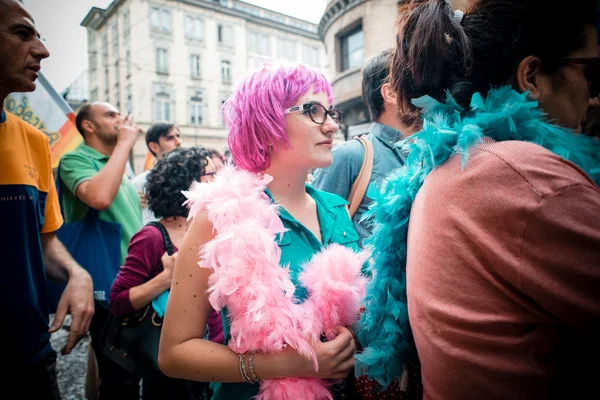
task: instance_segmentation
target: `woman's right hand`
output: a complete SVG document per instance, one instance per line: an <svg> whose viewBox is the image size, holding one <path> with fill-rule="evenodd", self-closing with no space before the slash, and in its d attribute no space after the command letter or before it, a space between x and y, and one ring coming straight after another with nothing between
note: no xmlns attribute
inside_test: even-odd
<svg viewBox="0 0 600 400"><path fill-rule="evenodd" d="M316 354L319 367L318 371L314 370L313 360L297 353L294 349L289 347L284 351L290 359L285 361L290 368L289 372L289 376L300 377L306 377L326 379L341 379L347 377L354 365L354 355L357 349L354 337L348 329L340 326L338 329L338 335L331 341L325 342L317 341L312 344Z"/></svg>
<svg viewBox="0 0 600 400"><path fill-rule="evenodd" d="M177 252L169 256L167 252L165 252L161 258L161 262L163 266L163 273L168 279L170 285L171 278L172 280L174 266L177 258Z"/></svg>

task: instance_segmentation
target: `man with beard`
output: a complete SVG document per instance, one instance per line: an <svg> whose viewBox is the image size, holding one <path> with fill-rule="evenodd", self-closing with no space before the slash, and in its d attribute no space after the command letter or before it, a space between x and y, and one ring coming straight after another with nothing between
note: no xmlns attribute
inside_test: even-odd
<svg viewBox="0 0 600 400"><path fill-rule="evenodd" d="M140 197L134 186L124 174L129 154L142 129L132 124L130 116L123 118L115 107L108 103L94 102L81 108L76 117L76 125L85 142L74 151L65 155L61 160L59 169L61 181L65 221L70 222L83 219L91 208L98 210L100 220L121 225L120 260L123 265L130 239L142 226ZM100 399L110 398L139 399L137 379L103 355L100 338L104 323L110 312L104 305L96 304L96 313L90 325L90 334L94 351L97 359L100 378Z"/></svg>

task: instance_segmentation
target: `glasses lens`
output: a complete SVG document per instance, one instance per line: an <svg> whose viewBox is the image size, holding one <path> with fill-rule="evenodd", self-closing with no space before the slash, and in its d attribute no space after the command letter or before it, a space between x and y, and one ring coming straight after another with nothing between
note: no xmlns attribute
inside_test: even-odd
<svg viewBox="0 0 600 400"><path fill-rule="evenodd" d="M335 122L339 124L341 121L341 112L335 109L331 109L330 111L329 109L329 114L333 120Z"/></svg>
<svg viewBox="0 0 600 400"><path fill-rule="evenodd" d="M309 114L312 121L318 124L322 124L325 122L326 118L326 110L323 105L317 104L312 104L309 109Z"/></svg>

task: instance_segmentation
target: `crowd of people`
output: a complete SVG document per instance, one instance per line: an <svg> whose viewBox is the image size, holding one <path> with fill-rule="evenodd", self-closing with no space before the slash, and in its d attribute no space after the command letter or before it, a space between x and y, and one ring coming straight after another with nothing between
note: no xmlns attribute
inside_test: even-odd
<svg viewBox="0 0 600 400"><path fill-rule="evenodd" d="M44 134L2 108L0 125L0 221L6 227L0 243L5 265L0 291L5 307L9 367L1 380L22 398L59 399L55 353L48 340L70 313L69 340L61 352L65 358L84 335L91 336L87 377L90 397L102 399L437 399L536 399L597 397L600 320L600 143L589 117L600 102L600 68L596 1L584 0L557 8L541 0L472 0L460 11L444 0L412 0L400 5L395 47L368 61L362 71L362 95L373 123L368 135L333 146L343 115L335 108L332 87L324 75L304 65L264 65L243 79L222 108L228 132L228 159L216 150L199 146L185 147L178 125L157 121L145 133L148 150L157 158L154 167L131 180L125 175L130 153L143 130L111 104L96 101L79 108L75 122L84 144L62 157L53 177L49 144ZM0 0L0 102L13 92L33 92L41 61L49 56L30 15L18 0ZM124 331L159 329L158 339L140 350L126 347ZM64 285L53 301L49 281ZM55 306L55 319L50 323L47 311Z"/></svg>

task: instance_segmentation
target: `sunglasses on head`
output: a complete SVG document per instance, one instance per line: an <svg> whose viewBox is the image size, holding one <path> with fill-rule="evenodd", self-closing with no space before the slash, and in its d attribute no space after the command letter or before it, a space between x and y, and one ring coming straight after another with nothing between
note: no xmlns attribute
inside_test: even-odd
<svg viewBox="0 0 600 400"><path fill-rule="evenodd" d="M588 82L589 88L589 98L597 98L600 94L600 58L594 57L596 58L566 58L562 60L562 63L567 64L577 64L584 65L584 76Z"/></svg>

